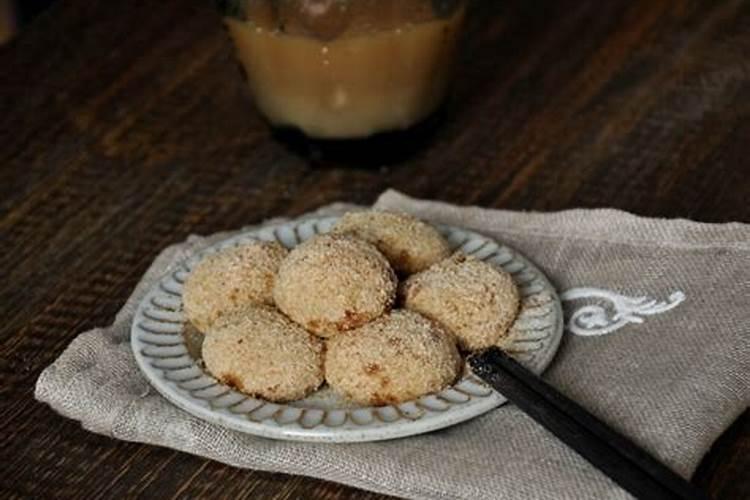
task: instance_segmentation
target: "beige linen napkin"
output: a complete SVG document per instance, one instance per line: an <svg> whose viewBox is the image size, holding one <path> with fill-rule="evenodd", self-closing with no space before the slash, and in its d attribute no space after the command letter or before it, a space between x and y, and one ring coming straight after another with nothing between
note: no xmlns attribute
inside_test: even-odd
<svg viewBox="0 0 750 500"><path fill-rule="evenodd" d="M740 224L704 224L681 220L650 220L613 210L575 210L546 214L468 208L415 200L389 190L381 196L374 207L409 212L428 220L472 228L518 249L539 265L569 301L565 304L570 323L559 353L545 376L550 383L650 451L683 476L689 476L712 443L748 405L750 393L750 227ZM507 405L466 423L429 434L387 442L344 445L295 443L257 438L206 423L172 406L149 386L136 367L128 341L131 317L143 293L172 265L224 234L207 239L194 237L162 251L110 326L82 333L38 379L35 397L89 430L116 438L170 447L242 467L313 476L390 494L416 498L503 498L576 499L628 498L626 493L513 406ZM327 214L340 213L351 207L339 204L320 210Z"/></svg>

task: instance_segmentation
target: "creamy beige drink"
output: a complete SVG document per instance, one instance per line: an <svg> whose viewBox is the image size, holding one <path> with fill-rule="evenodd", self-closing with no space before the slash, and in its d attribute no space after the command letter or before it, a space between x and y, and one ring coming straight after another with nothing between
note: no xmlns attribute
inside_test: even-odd
<svg viewBox="0 0 750 500"><path fill-rule="evenodd" d="M227 17L226 22L259 108L275 125L297 127L310 136L321 138L348 138L363 137L382 131L407 128L426 117L439 105L445 94L464 11L461 7L446 18L429 20L366 33L343 34L329 40L265 28L260 23Z"/></svg>

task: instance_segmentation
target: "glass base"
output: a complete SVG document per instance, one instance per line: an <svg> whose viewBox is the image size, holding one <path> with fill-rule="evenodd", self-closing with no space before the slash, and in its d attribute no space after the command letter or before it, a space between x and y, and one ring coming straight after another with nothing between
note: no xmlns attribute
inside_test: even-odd
<svg viewBox="0 0 750 500"><path fill-rule="evenodd" d="M446 106L442 106L424 120L407 129L379 133L365 138L351 139L318 139L309 137L297 128L289 127L272 127L273 138L297 155L304 158L316 167L344 167L373 169L406 162L428 147L435 139L436 131L445 119Z"/></svg>

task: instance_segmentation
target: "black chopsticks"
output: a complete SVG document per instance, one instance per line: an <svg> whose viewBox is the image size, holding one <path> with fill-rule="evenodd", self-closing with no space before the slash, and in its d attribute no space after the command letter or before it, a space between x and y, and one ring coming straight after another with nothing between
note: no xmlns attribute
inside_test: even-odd
<svg viewBox="0 0 750 500"><path fill-rule="evenodd" d="M510 357L498 348L491 348L468 357L468 361L474 373L591 463L602 471L619 485L637 498L648 499L704 499L709 498L692 485L655 459L627 438L610 428L579 405L566 397Z"/></svg>

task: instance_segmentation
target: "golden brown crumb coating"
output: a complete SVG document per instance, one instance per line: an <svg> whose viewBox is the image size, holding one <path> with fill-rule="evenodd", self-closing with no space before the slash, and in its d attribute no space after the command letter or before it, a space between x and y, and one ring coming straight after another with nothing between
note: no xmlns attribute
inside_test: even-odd
<svg viewBox="0 0 750 500"><path fill-rule="evenodd" d="M206 332L212 323L222 316L246 305L255 303L273 304L272 294L276 273L282 261L288 252L283 246L275 242L258 242L227 249L205 257L195 268L188 277L183 290L183 305L186 316L193 325L201 331Z"/></svg>
<svg viewBox="0 0 750 500"><path fill-rule="evenodd" d="M333 389L359 403L369 405L395 404L440 390L454 381L458 375L462 365L461 358L451 335L434 323L415 312L404 310L396 310L357 329L342 333L328 340L325 359L325 378Z"/></svg>
<svg viewBox="0 0 750 500"><path fill-rule="evenodd" d="M301 399L320 386L323 381L323 341L298 326L272 307L260 305L250 305L221 318L213 324L203 343L202 354L206 367L218 380L244 393L271 401L280 402Z"/></svg>
<svg viewBox="0 0 750 500"><path fill-rule="evenodd" d="M321 235L310 239L292 250L280 266L274 290L274 298L279 309L300 325L322 337L329 337L341 331L353 329L378 317L390 309L394 301L397 283L394 272L385 258L375 247L364 241L341 235Z"/></svg>
<svg viewBox="0 0 750 500"><path fill-rule="evenodd" d="M460 254L455 255L418 274L411 276L404 284L401 291L405 307L418 312L438 322L455 335L457 342L462 349L473 350L485 348L495 344L506 334L516 318L519 308L520 298L518 289L510 275L504 271L478 259Z"/></svg>
<svg viewBox="0 0 750 500"><path fill-rule="evenodd" d="M348 212L334 225L333 232L353 235L374 244L386 257L396 271L408 275L424 270L433 264L450 256L450 248L447 242L434 227L408 214L380 211Z"/></svg>

